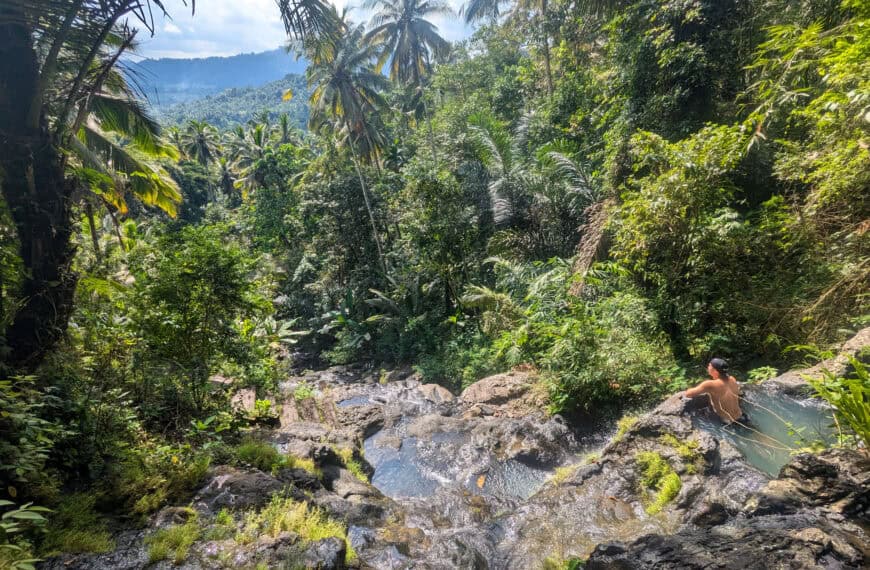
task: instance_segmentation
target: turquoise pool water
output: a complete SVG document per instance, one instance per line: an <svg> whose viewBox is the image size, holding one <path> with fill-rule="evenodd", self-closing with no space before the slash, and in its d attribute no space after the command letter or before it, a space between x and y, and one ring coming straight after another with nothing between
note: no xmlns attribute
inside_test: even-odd
<svg viewBox="0 0 870 570"><path fill-rule="evenodd" d="M831 410L821 402L813 399L799 400L780 394L768 392L763 386L744 386L741 407L750 419L748 426L727 427L709 410L698 413L693 420L697 426L727 440L743 453L749 463L771 476L776 476L794 452L815 442L832 443L836 440L836 431Z"/></svg>

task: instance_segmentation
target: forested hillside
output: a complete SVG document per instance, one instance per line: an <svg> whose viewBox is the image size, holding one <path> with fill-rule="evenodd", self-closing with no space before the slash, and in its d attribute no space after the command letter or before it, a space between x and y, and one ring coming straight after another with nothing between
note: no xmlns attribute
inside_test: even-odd
<svg viewBox="0 0 870 570"><path fill-rule="evenodd" d="M276 121L281 114L287 113L294 128L305 129L308 120L307 101L309 92L304 76L289 75L282 79L254 87L236 88L228 89L217 94L161 107L155 110L155 117L165 126L182 126L190 120L203 121L217 128L226 130L267 115L271 121Z"/></svg>
<svg viewBox="0 0 870 570"><path fill-rule="evenodd" d="M700 378L711 356L727 358L737 378L758 383L791 366L818 360L868 322L870 263L870 4L865 0L563 0L535 3L470 0L460 16L477 26L471 39L450 45L429 20L451 10L439 0L373 0L371 23L316 0L277 3L289 37L307 63L306 72L250 89L240 87L293 66L293 55L274 51L263 69L249 57L155 66L164 103L234 85L229 91L154 111L118 69L122 56L153 24L142 4L159 13L161 2L35 1L0 4L0 356L0 567L23 569L59 553L106 552L138 540L147 560L184 562L194 541L224 541L253 550L259 536L290 536L297 546L335 538L343 550L333 567L361 565L347 532L359 513L347 497L374 496L360 445L368 424L349 445L308 425L341 413L314 405L322 387L300 380L287 398L307 414L305 454L264 443L261 431L288 420L272 394L328 365L357 364L390 391L391 369L409 366L441 401L486 376L511 370L534 379L535 413L561 416L557 427L647 408ZM298 487L268 504L220 504L206 515L190 498L216 466L290 477ZM818 377L816 390L837 408L839 444L867 450L870 385L860 362L852 371ZM662 458L641 456L647 484L666 513L681 480ZM386 515L377 540L429 546L406 521ZM463 525L489 524L509 503L474 504ZM696 443L673 440L690 476L696 474ZM487 473L470 478L463 490L485 489Z"/></svg>
<svg viewBox="0 0 870 570"><path fill-rule="evenodd" d="M276 49L268 52L243 54L228 57L147 59L126 65L136 85L152 104L159 108L216 94L231 88L257 87L269 82L279 80L286 75L304 73L306 62L289 56L285 49Z"/></svg>

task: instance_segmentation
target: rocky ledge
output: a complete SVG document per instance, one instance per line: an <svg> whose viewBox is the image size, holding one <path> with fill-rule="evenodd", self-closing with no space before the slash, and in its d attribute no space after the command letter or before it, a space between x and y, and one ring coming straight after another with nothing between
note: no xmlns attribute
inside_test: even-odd
<svg viewBox="0 0 870 570"><path fill-rule="evenodd" d="M864 453L841 450L795 456L773 480L750 465L733 445L700 428L693 418L695 404L673 397L639 419L621 421L618 432L587 437L573 431L557 418L545 417L534 376L520 371L484 379L457 396L439 386L421 384L410 371L385 373L342 367L289 379L272 398L281 409L277 427L262 428L258 435L282 450L308 461L309 469L285 468L272 473L218 465L189 504L168 507L153 517L147 529L119 532L114 552L98 555L63 555L42 565L54 569L107 569L171 568L173 558L152 563L148 545L159 532L196 523L196 532L174 565L181 568L281 568L500 569L552 567L574 558L588 559L586 568L863 568L869 559L870 462ZM314 509L338 525L338 536L313 538L277 528L264 533L254 522L270 509ZM245 406L249 395L237 399Z"/></svg>
<svg viewBox="0 0 870 570"><path fill-rule="evenodd" d="M674 568L687 569L730 568L736 569L757 568L866 568L870 546L866 530L870 521L870 458L855 451L831 450L818 455L800 454L783 469L778 479L772 480L751 496L741 509L719 519L707 519L685 527L670 535L649 534L629 543L608 542L597 547L587 561L586 569L649 569Z"/></svg>

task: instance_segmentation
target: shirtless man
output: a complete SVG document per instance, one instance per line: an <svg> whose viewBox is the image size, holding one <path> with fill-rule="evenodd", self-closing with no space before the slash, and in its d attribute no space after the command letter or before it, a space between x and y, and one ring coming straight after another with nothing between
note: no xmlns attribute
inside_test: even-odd
<svg viewBox="0 0 870 570"><path fill-rule="evenodd" d="M728 374L726 360L715 358L709 362L707 369L712 379L704 381L696 386L685 391L684 396L690 398L705 395L709 396L713 408L725 424L730 424L736 422L743 423L747 421L739 405L739 385L735 378Z"/></svg>

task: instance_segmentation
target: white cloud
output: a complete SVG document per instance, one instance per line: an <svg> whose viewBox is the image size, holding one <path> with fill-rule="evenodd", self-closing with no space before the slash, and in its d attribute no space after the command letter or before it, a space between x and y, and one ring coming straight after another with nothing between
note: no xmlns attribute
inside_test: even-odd
<svg viewBox="0 0 870 570"><path fill-rule="evenodd" d="M198 57L223 56L275 49L285 43L287 38L275 0L202 0L196 3L196 15L191 15L190 2L186 8L181 0L172 0L166 3L171 17L165 19L157 25L158 30L153 37L145 37L144 33L140 35L141 43L140 54L150 58L171 57ZM472 31L456 16L437 16L432 19L446 39L456 41L469 36ZM353 20L367 23L371 16L371 11L355 7L350 14ZM362 0L332 0L339 10L346 5L359 6ZM449 0L457 12L464 0Z"/></svg>

